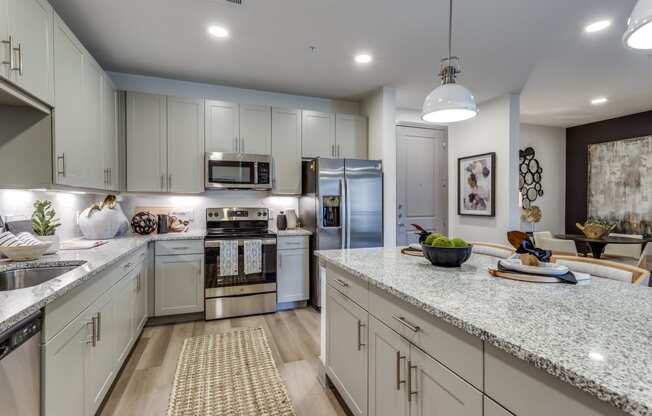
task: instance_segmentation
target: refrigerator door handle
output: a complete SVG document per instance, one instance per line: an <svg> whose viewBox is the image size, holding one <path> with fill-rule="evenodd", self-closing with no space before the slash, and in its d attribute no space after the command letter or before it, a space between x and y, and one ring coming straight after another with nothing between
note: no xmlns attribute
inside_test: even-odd
<svg viewBox="0 0 652 416"><path fill-rule="evenodd" d="M349 201L349 181L346 177L343 182L344 184L344 191L343 191L345 203L344 208L344 213L346 226L344 232L346 240L346 248L351 248L351 228L349 224L351 224L351 213Z"/></svg>
<svg viewBox="0 0 652 416"><path fill-rule="evenodd" d="M340 184L341 190L340 188L341 199L342 197L341 206L341 249L348 248L346 236L348 232L348 227L349 227L347 214L348 206L348 199L346 181L345 177L342 177Z"/></svg>

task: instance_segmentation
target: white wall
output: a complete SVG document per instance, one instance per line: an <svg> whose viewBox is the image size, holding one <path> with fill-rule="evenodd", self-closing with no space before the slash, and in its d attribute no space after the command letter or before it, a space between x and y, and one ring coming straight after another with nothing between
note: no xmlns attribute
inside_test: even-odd
<svg viewBox="0 0 652 416"><path fill-rule="evenodd" d="M449 126L449 234L453 237L459 237L472 241L506 243L506 231L518 229L520 224L520 211L518 207L518 160L519 138L519 95L509 95L489 101L480 105L479 114L473 119ZM496 200L496 216L491 218L462 216L458 216L458 158L480 154L496 152L496 187L494 195Z"/></svg>
<svg viewBox="0 0 652 416"><path fill-rule="evenodd" d="M562 128L550 127L525 124L521 124L520 148L533 147L536 153L536 158L543 169L542 182L544 196L537 199L533 204L541 208L543 215L541 222L535 225L535 230L548 231L555 233L564 233L565 227L565 202L566 180L566 131ZM523 222L521 228L525 231L531 231L531 225Z"/></svg>
<svg viewBox="0 0 652 416"><path fill-rule="evenodd" d="M384 200L383 204L384 216L384 242L386 247L392 247L396 246L396 138L396 88L382 87L369 94L363 101L361 107L361 113L369 118L369 159L382 160L384 176Z"/></svg>
<svg viewBox="0 0 652 416"><path fill-rule="evenodd" d="M109 72L109 75L118 89L130 91L175 96L198 97L249 104L261 104L281 107L302 109L325 112L337 112L353 114L359 114L360 106L358 102L343 101L314 97L302 96L217 85L183 81L132 74Z"/></svg>
<svg viewBox="0 0 652 416"><path fill-rule="evenodd" d="M0 190L0 214L4 219L8 216L16 220L30 219L33 212L33 205L36 200L41 199L49 200L53 202L53 206L62 225L57 229L56 234L62 240L69 239L80 235L77 226L77 214L102 197L90 194L78 194L62 192L50 192L15 190Z"/></svg>

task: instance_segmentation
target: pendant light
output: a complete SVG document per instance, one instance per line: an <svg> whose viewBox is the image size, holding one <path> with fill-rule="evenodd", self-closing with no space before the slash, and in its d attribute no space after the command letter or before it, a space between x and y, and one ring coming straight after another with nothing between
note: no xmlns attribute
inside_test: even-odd
<svg viewBox="0 0 652 416"><path fill-rule="evenodd" d="M453 0L450 0L449 17L449 30L448 57L441 60L441 67L439 75L442 80L442 84L431 92L426 98L423 106L422 119L427 122L444 124L462 121L475 117L478 111L474 96L467 88L456 83L456 76L461 73L461 67L459 57L452 56L452 32Z"/></svg>
<svg viewBox="0 0 652 416"><path fill-rule="evenodd" d="M652 50L652 0L638 0L638 1L634 8L628 21L628 27L623 37L623 41L626 47L636 50L647 51Z"/></svg>

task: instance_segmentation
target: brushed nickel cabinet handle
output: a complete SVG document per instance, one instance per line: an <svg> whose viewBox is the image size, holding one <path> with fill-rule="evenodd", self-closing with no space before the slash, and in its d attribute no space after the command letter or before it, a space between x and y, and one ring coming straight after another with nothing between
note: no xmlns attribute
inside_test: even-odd
<svg viewBox="0 0 652 416"><path fill-rule="evenodd" d="M362 349L366 344L365 345L362 341L362 328L366 327L367 326L360 321L358 321L358 351L361 351Z"/></svg>
<svg viewBox="0 0 652 416"><path fill-rule="evenodd" d="M401 380L400 374L401 372L401 360L407 359L406 358L406 356L402 356L400 351L396 351L396 389L400 391L401 385L406 383L406 380Z"/></svg>
<svg viewBox="0 0 652 416"><path fill-rule="evenodd" d="M403 317L398 316L396 315L392 315L392 317L404 326L416 333L420 331L420 327L412 324L409 322Z"/></svg>
<svg viewBox="0 0 652 416"><path fill-rule="evenodd" d="M92 317L90 321L86 324L91 326L91 331L92 331L90 339L86 341L87 344L91 344L94 348L97 344L97 336L96 317Z"/></svg>
<svg viewBox="0 0 652 416"><path fill-rule="evenodd" d="M2 40L1 43L4 44L8 45L9 57L9 61L2 61L2 64L7 65L9 65L10 70L15 70L14 63L14 55L13 50L14 52L13 43L13 37L11 36L10 35L8 40Z"/></svg>
<svg viewBox="0 0 652 416"><path fill-rule="evenodd" d="M168 191L171 191L172 183L172 174L169 174L168 177Z"/></svg>
<svg viewBox="0 0 652 416"><path fill-rule="evenodd" d="M22 46L20 43L17 48L13 48L15 49L13 50L18 52L18 65L16 68L12 68L12 70L16 70L21 77L23 76L23 61Z"/></svg>
<svg viewBox="0 0 652 416"><path fill-rule="evenodd" d="M349 287L349 284L345 281L339 278L338 278L334 280L336 282L343 287Z"/></svg>
<svg viewBox="0 0 652 416"><path fill-rule="evenodd" d="M65 177L65 153L63 153L59 156L57 156L57 174Z"/></svg>
<svg viewBox="0 0 652 416"><path fill-rule="evenodd" d="M412 400L412 396L418 394L418 392L412 390L412 370L416 371L418 367L417 366L413 366L411 361L408 361L407 385L408 389L408 401L411 402Z"/></svg>

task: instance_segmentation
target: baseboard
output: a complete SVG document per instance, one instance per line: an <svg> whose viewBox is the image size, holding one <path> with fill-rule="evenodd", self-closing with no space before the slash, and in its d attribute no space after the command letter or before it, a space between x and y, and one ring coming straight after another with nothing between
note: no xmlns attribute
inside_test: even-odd
<svg viewBox="0 0 652 416"><path fill-rule="evenodd" d="M297 301L295 302L290 302L278 303L277 306L277 310L280 311L305 308L308 306L307 301Z"/></svg>
<svg viewBox="0 0 652 416"><path fill-rule="evenodd" d="M177 315L164 316L156 317L150 317L147 321L145 325L146 327L164 325L183 323L189 322L202 321L204 320L204 315L203 311L198 313L194 313Z"/></svg>

